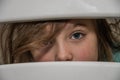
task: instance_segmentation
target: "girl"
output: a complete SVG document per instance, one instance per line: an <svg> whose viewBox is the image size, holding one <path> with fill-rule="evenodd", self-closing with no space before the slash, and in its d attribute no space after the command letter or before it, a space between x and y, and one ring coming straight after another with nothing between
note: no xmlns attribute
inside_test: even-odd
<svg viewBox="0 0 120 80"><path fill-rule="evenodd" d="M16 23L2 24L0 28L1 36L1 47L2 53L1 51L3 61L5 64L12 63L32 62L52 61L114 61L114 52L116 52L120 50L120 42L118 38L120 35L119 30L120 32L120 28L118 26L114 27L110 27L105 19L70 19L68 20L58 20L52 21L54 20L48 21L44 21L26 22ZM113 29L115 33L116 31L117 33L118 34L113 33Z"/></svg>

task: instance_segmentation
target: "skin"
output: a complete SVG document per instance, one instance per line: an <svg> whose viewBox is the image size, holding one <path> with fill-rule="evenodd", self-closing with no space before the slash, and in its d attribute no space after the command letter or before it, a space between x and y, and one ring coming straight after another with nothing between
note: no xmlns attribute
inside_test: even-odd
<svg viewBox="0 0 120 80"><path fill-rule="evenodd" d="M95 21L91 20L86 19L88 20L82 19L84 20L69 20L63 28L62 30L55 39L54 43L50 42L48 42L48 44L46 46L39 49L35 49L31 50L31 52L35 61L39 62L40 61L97 61L98 59L98 48L97 37L96 35L94 22Z"/></svg>

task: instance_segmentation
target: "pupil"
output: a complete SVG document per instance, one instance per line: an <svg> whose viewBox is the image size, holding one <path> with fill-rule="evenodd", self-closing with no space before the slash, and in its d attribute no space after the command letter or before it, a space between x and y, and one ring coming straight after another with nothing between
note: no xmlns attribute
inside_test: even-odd
<svg viewBox="0 0 120 80"><path fill-rule="evenodd" d="M76 37L78 39L80 37L80 33L76 33L73 35L75 39Z"/></svg>

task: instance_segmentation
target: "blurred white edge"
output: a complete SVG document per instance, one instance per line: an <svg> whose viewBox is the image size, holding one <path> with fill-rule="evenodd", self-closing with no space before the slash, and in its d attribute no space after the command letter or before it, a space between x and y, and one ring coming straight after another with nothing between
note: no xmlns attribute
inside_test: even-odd
<svg viewBox="0 0 120 80"><path fill-rule="evenodd" d="M51 61L49 62L35 62L21 63L8 64L4 64L0 65L0 70L1 68L10 67L14 66L13 67L15 66L18 67L21 65L22 66L28 65L26 66L31 65L31 66L40 65L46 65L44 66L49 65L66 65L71 66L69 65L73 65L77 66L75 65L88 66L86 65L93 66L97 66L101 67L99 66L103 67L108 66L114 67L113 66L115 67L116 66L120 68L120 63L118 62L103 62L89 61L54 61L56 62ZM104 65L105 66L103 66L103 65Z"/></svg>
<svg viewBox="0 0 120 80"><path fill-rule="evenodd" d="M120 0L0 0L0 22L15 22L32 21L36 21L41 20L39 21L45 20L49 20L66 19L83 18L105 18L116 17L120 17Z"/></svg>
<svg viewBox="0 0 120 80"><path fill-rule="evenodd" d="M71 62L67 61L69 62L44 62L28 63L11 64L3 65L1 65L0 68L0 80L31 80L40 80L38 79L45 80L120 80L120 63L110 62L80 62Z"/></svg>

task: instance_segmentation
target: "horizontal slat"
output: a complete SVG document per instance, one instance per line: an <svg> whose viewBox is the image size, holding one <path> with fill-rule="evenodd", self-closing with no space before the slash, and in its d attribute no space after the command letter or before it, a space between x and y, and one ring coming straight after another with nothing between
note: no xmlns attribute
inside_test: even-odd
<svg viewBox="0 0 120 80"><path fill-rule="evenodd" d="M0 22L18 21L41 20L45 20L60 19L69 18L94 18L111 17L120 17L120 0L0 0Z"/></svg>

